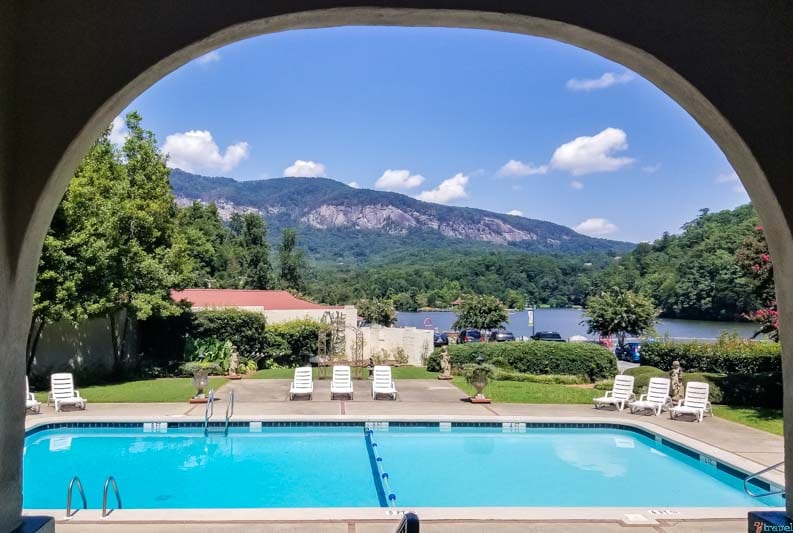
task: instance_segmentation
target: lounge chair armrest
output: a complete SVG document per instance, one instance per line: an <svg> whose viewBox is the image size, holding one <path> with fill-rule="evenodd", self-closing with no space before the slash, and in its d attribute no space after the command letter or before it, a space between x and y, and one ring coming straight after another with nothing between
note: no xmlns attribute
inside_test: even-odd
<svg viewBox="0 0 793 533"><path fill-rule="evenodd" d="M680 400L678 400L678 402L676 406L679 407L683 405L683 401L685 400L682 399Z"/></svg>
<svg viewBox="0 0 793 533"><path fill-rule="evenodd" d="M80 394L79 390L74 390L73 393L74 393L74 397L79 398L77 397L81 397Z"/></svg>
<svg viewBox="0 0 793 533"><path fill-rule="evenodd" d="M607 398L611 397L613 391L606 391L604 397Z"/></svg>
<svg viewBox="0 0 793 533"><path fill-rule="evenodd" d="M644 401L647 395L645 394L641 394L638 400L639 402Z"/></svg>

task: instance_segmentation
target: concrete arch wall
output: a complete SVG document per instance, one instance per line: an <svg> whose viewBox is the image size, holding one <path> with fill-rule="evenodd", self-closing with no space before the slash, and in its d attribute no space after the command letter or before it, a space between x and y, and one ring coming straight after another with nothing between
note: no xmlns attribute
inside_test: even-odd
<svg viewBox="0 0 793 533"><path fill-rule="evenodd" d="M57 3L10 0L0 4L0 288L0 332L4 373L0 374L0 389L21 398L24 344L37 262L44 234L75 167L95 137L128 102L171 71L214 48L255 35L291 29L351 25L444 26L489 29L546 37L579 46L625 65L651 81L685 108L720 146L743 181L762 218L775 262L783 341L793 336L793 182L793 4L780 1L732 3L722 6L684 0L664 2L625 0L401 0L305 0L262 2L258 0L113 0L65 0ZM13 524L19 516L23 415L12 402L0 403L0 529ZM785 405L793 405L793 349L785 346ZM793 413L788 411L786 429L788 483L793 487Z"/></svg>

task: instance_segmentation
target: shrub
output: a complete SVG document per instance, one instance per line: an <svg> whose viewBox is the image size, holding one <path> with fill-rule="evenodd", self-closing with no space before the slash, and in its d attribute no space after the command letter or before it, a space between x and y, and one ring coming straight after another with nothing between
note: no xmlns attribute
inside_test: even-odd
<svg viewBox="0 0 793 533"><path fill-rule="evenodd" d="M265 351L265 317L260 313L234 309L224 309L222 310L214 310L200 311L193 314L192 322L189 329L189 334L196 339L216 339L222 341L230 341L237 349L240 355L247 358L259 357Z"/></svg>
<svg viewBox="0 0 793 533"><path fill-rule="evenodd" d="M493 375L493 380L504 381L531 382L535 383L552 384L562 384L567 385L587 383L588 381L585 377L573 375L559 375L555 374L545 375L540 375L520 373L507 371L497 368L495 368Z"/></svg>
<svg viewBox="0 0 793 533"><path fill-rule="evenodd" d="M710 385L709 397L711 402L737 406L765 407L778 408L782 407L782 376L780 372L768 372L753 374L726 374L707 372L684 372L683 379L684 384L693 381L705 382ZM651 377L668 377L668 373L657 368L645 365L629 369L624 374L635 376L634 390L637 395L645 393Z"/></svg>
<svg viewBox="0 0 793 533"><path fill-rule="evenodd" d="M320 331L329 329L329 325L308 319L299 319L286 322L270 325L265 332L266 342L265 352L277 365L286 366L299 366L307 363L310 357L317 355L317 344Z"/></svg>
<svg viewBox="0 0 793 533"><path fill-rule="evenodd" d="M681 343L664 341L643 343L641 349L642 363L663 369L670 369L673 361L678 360L685 372L704 372L724 374L753 374L769 372L781 372L781 348L779 344L768 342L758 342L726 337L716 343L690 342Z"/></svg>
<svg viewBox="0 0 793 533"><path fill-rule="evenodd" d="M600 380L596 381L594 385L594 389L599 390L608 391L613 389L614 379L606 379L604 380Z"/></svg>
<svg viewBox="0 0 793 533"><path fill-rule="evenodd" d="M538 375L560 374L582 376L591 381L613 377L617 372L616 360L613 354L605 348L590 343L562 343L538 341L525 342L477 343L448 346L451 365L458 368L474 363L480 353L487 362L497 361L503 367L515 372ZM427 370L432 371L440 371L440 351L436 349L427 359Z"/></svg>

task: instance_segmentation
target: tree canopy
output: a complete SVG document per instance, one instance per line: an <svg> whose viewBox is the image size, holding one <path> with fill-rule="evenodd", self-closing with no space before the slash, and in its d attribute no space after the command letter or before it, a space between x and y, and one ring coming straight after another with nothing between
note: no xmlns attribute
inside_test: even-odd
<svg viewBox="0 0 793 533"><path fill-rule="evenodd" d="M453 328L458 329L469 328L480 329L496 329L502 326L508 319L508 315L505 307L500 300L492 296L483 295L479 296L467 297L460 307L457 320L453 323Z"/></svg>
<svg viewBox="0 0 793 533"><path fill-rule="evenodd" d="M589 298L585 313L586 318L584 322L590 334L594 333L604 337L616 336L620 348L624 347L626 335L639 336L652 331L658 314L652 300L635 292L618 288L611 290Z"/></svg>

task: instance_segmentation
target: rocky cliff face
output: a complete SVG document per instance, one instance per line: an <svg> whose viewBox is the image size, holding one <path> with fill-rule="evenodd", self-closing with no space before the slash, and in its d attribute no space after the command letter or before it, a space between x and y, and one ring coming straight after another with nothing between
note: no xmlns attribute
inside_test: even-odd
<svg viewBox="0 0 793 533"><path fill-rule="evenodd" d="M632 244L587 237L563 226L544 221L474 209L426 203L401 194L363 189L354 189L336 181L317 178L286 178L240 182L226 178L210 178L172 170L171 181L179 205L187 205L193 201L214 202L223 218L227 220L233 213L254 212L266 218L273 228L299 226L311 231L340 230L393 236L408 240L420 232L425 239L434 232L440 238L461 242L477 242L495 245L504 245L529 250L561 252L598 251L624 252L632 248Z"/></svg>

